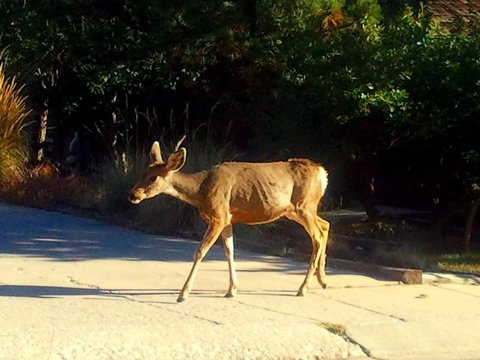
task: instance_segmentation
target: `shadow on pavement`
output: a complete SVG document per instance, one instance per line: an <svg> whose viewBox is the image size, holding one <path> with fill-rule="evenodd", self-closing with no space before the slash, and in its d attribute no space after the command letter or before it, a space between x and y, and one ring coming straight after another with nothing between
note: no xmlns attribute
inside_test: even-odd
<svg viewBox="0 0 480 360"><path fill-rule="evenodd" d="M0 285L0 296L11 297L21 297L44 298L52 298L68 296L78 296L101 295L105 295L104 291L98 289L82 288L57 287L45 286L21 285Z"/></svg>
<svg viewBox="0 0 480 360"><path fill-rule="evenodd" d="M84 218L36 209L0 204L0 255L17 255L38 258L43 258L53 261L77 261L99 259L145 260L160 261L179 261L192 262L193 256L198 246L198 242L170 237L152 235ZM289 261L279 257L262 255L245 251L237 251L236 262L244 260L255 260L272 265L275 270L281 271L306 273L307 264ZM224 251L220 240L208 253L206 260L215 260L226 261ZM257 271L256 269L242 271Z"/></svg>
<svg viewBox="0 0 480 360"><path fill-rule="evenodd" d="M30 257L38 257L62 261L74 261L96 259L121 258L127 260L191 261L198 244L191 241L145 234L131 230L98 222L93 220L47 211L0 204L0 254L20 255ZM211 259L219 258L224 259L223 250L219 251L212 251Z"/></svg>
<svg viewBox="0 0 480 360"><path fill-rule="evenodd" d="M18 297L47 299L58 298L63 298L73 296L79 296L84 297L97 296L113 298L118 298L118 299L135 296L137 298L144 296L173 296L176 298L180 289L111 289L91 288L69 287L31 285L0 285L0 297ZM297 292L282 290L241 290L238 295L255 296L277 296L295 297ZM201 289L196 289L191 292L192 296L218 298L224 297L224 291ZM150 302L173 303L177 301L170 302L152 301Z"/></svg>
<svg viewBox="0 0 480 360"><path fill-rule="evenodd" d="M102 259L118 259L130 261L146 261L191 262L199 243L195 241L148 234L84 218L49 211L0 204L0 255L14 255L45 259L49 261L80 261ZM235 262L239 264L243 261L257 261L268 265L268 270L304 276L307 270L308 264L276 256L269 256L237 249ZM220 240L207 254L206 260L227 261ZM25 287L23 293L35 296L56 296L56 288L44 289L46 293L42 295L42 287ZM246 268L238 267L238 273L266 272L265 266L255 267L251 262ZM327 269L327 276L355 274L355 272ZM101 290L89 289L78 289L80 295L92 294L104 295ZM58 288L61 296L63 291L70 295L74 295L75 288ZM1 286L0 295L7 296L4 292L16 290ZM381 276L367 275L378 280L384 280Z"/></svg>
<svg viewBox="0 0 480 360"><path fill-rule="evenodd" d="M69 296L104 296L115 297L138 296L167 295L178 295L178 289L110 289L90 288L68 287L49 286L27 285L0 285L0 297L18 297L41 298L61 298Z"/></svg>

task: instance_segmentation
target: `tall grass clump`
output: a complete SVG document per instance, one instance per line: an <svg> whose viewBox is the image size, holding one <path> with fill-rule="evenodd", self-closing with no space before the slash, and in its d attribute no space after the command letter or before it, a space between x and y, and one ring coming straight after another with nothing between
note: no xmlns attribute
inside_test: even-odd
<svg viewBox="0 0 480 360"><path fill-rule="evenodd" d="M22 87L18 86L14 78L8 79L5 74L3 64L0 64L0 185L15 182L21 179L25 172L28 155L25 137L23 131L26 125L26 120L30 112L26 104L26 99L21 94Z"/></svg>
<svg viewBox="0 0 480 360"><path fill-rule="evenodd" d="M119 171L115 164L110 162L101 166L102 180L102 212L126 224L144 231L155 233L199 233L203 231L203 224L195 208L176 199L163 195L148 199L137 205L131 205L127 200L130 190L139 179L149 163L148 155L151 144L142 144L146 147L144 156L132 156L128 160L129 167L126 172ZM234 158L233 152L228 145L220 145L213 141L213 137L207 127L198 128L188 134L183 145L187 150L187 158L185 166L182 170L187 173L191 173L208 169L212 166L226 160L230 160ZM167 159L172 152L177 138L172 137L173 143L160 140L163 159ZM130 150L130 154L137 153Z"/></svg>
<svg viewBox="0 0 480 360"><path fill-rule="evenodd" d="M176 233L181 232L196 235L204 232L204 223L200 218L195 208L183 202L164 195L161 195L153 199L145 201L141 204L138 214L138 218L142 223L142 228L148 231L163 231ZM186 163L182 171L188 173L192 173L210 169L213 166L227 160L234 160L235 154L227 143L221 145L215 142L209 125L199 127L188 134L183 145L187 150L187 156ZM162 147L162 154L165 160L175 147L173 143Z"/></svg>

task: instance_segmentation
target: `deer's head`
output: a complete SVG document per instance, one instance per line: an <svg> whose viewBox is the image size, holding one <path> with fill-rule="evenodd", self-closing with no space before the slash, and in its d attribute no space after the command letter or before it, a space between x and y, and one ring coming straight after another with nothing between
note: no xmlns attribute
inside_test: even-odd
<svg viewBox="0 0 480 360"><path fill-rule="evenodd" d="M147 168L140 180L135 185L130 192L129 201L134 204L139 204L142 200L150 198L162 193L171 194L174 190L170 182L171 175L178 171L184 166L186 159L186 149L180 146L186 136L183 136L178 142L173 153L168 157L167 162L163 161L159 144L156 140L151 147L150 156L151 164L147 166Z"/></svg>

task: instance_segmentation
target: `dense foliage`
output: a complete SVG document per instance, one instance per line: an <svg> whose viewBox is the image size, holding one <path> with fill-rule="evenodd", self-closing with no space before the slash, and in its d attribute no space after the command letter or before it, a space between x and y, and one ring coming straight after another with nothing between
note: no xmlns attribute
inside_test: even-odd
<svg viewBox="0 0 480 360"><path fill-rule="evenodd" d="M338 0L256 0L220 1L187 0L182 2L141 0L90 1L53 0L38 2L0 0L0 48L10 71L24 79L31 104L37 115L48 108L49 136L53 141L52 158L59 161L66 160L69 139L77 132L94 160L108 155L118 166L128 167L128 159L143 151L155 136L176 137L185 131L192 132L202 124L208 124L209 133L217 143L231 142L244 158L264 160L292 156L307 156L326 163L331 173L331 192L335 199L360 197L372 216L375 198L398 205L427 207L452 202L465 202L479 197L480 151L480 33L475 26L460 23L449 29L442 29L416 1Z"/></svg>

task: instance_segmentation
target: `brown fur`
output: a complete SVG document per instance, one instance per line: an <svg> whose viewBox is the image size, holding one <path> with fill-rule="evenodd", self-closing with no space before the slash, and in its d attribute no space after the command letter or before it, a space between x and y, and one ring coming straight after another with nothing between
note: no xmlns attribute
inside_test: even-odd
<svg viewBox="0 0 480 360"><path fill-rule="evenodd" d="M317 216L317 208L327 185L327 173L321 165L306 159L291 159L286 162L260 163L236 162L226 162L213 167L209 170L193 174L186 174L179 171L183 166L186 158L186 148L180 148L170 155L167 162L163 162L158 144L156 141L151 149L151 164L142 178L132 189L130 199L132 203L138 203L147 198L163 193L173 196L196 207L208 226L207 230L196 254L192 270L179 296L179 301L185 300L189 295L199 263L220 235L222 238L230 268L230 286L227 296L234 296L238 288L233 257L233 243L232 224L258 224L272 222L283 216L302 225L312 238L313 248L310 264L305 280L299 290L297 295L304 295L309 286L311 277L315 272L321 285L325 288L325 251L330 223Z"/></svg>

